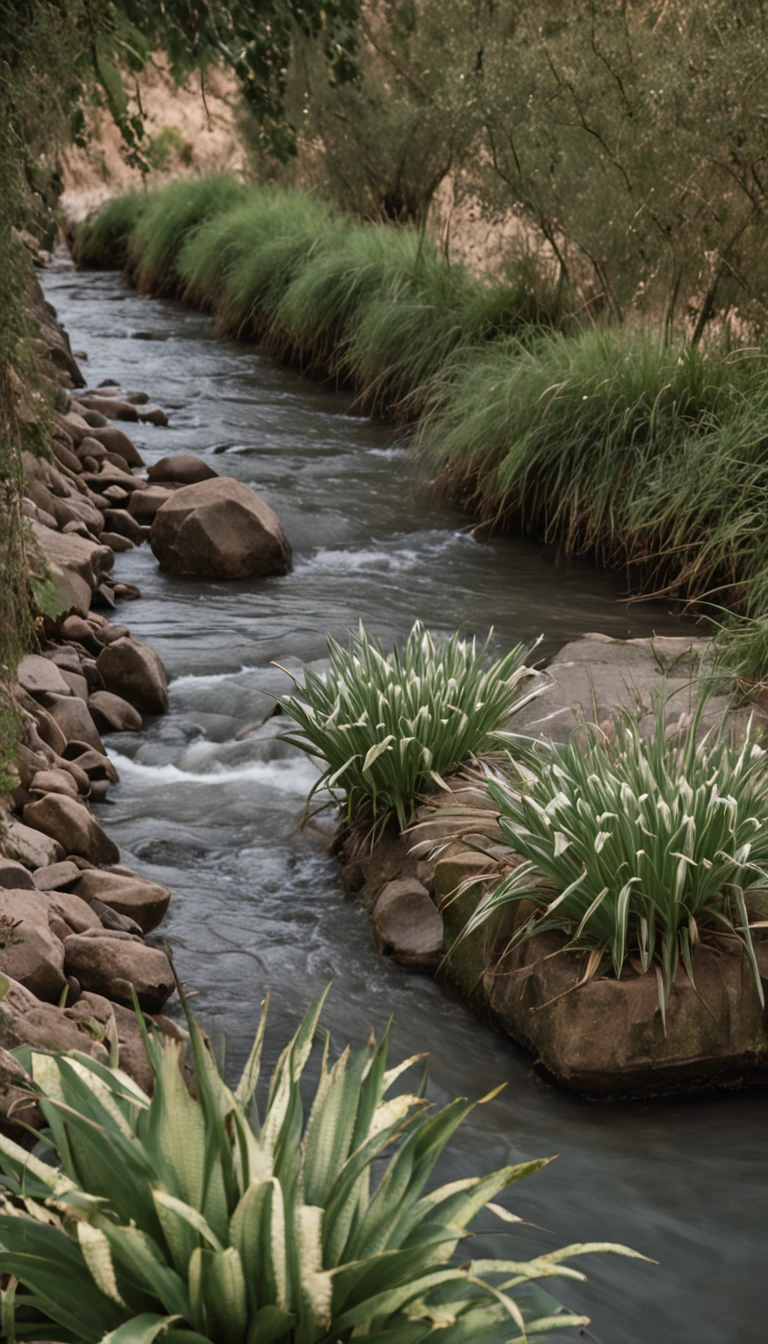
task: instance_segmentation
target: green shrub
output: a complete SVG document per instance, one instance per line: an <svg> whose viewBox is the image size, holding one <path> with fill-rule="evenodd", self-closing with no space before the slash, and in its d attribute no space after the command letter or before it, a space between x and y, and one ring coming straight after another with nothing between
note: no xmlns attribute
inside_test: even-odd
<svg viewBox="0 0 768 1344"><path fill-rule="evenodd" d="M133 191L114 197L103 206L91 214L76 229L72 249L74 258L78 266L109 269L121 268L127 260L129 239L149 198Z"/></svg>
<svg viewBox="0 0 768 1344"><path fill-rule="evenodd" d="M525 860L483 898L461 936L471 933L503 905L531 898L538 908L515 935L518 941L554 927L567 933L570 946L593 950L592 973L606 960L618 978L628 956L638 956L643 971L656 970L663 1013L680 962L693 982L692 951L700 941L724 935L743 944L762 1003L763 993L754 951L749 904L768 889L768 780L764 753L750 734L740 746L733 745L723 729L696 742L700 711L675 733L666 729L663 703L657 706L653 736L642 738L636 719L627 711L616 716L610 735L595 729L578 734L566 744L542 743L529 758L532 769L518 769L519 789L499 776L490 779L489 790L501 813L500 825L510 845Z"/></svg>
<svg viewBox="0 0 768 1344"><path fill-rule="evenodd" d="M321 675L306 669L299 695L283 697L282 706L298 726L282 738L326 763L314 790L338 786L346 792L348 819L383 824L394 813L401 828L406 826L423 791L445 786L443 776L469 757L509 745L514 736L505 728L511 716L540 691L538 677L524 663L530 650L518 645L496 663L487 664L487 647L456 636L445 642L433 638L417 621L402 651L386 656L380 642L369 636L362 625L346 649L329 636L329 669Z"/></svg>
<svg viewBox="0 0 768 1344"><path fill-rule="evenodd" d="M544 1166L536 1160L424 1192L438 1158L471 1105L460 1099L431 1115L420 1092L386 1097L396 1079L420 1056L387 1070L387 1039L341 1056L330 1069L326 1044L308 1117L301 1086L323 999L314 1004L276 1065L262 1119L253 1101L264 1034L264 1018L236 1092L225 1086L188 1012L194 1067L194 1096L187 1090L178 1041L153 1039L147 1045L156 1080L151 1100L125 1075L82 1054L59 1056L17 1051L35 1080L58 1166L48 1164L7 1138L0 1137L0 1155L7 1193L0 1216L0 1273L12 1276L3 1294L3 1334L17 1340L55 1339L66 1344L149 1344L160 1337L170 1344L329 1344L364 1335L398 1344L417 1344L441 1326L446 1344L517 1338L586 1323L584 1317L563 1313L546 1292L518 1299L517 1288L551 1276L584 1277L562 1261L592 1250L630 1251L607 1245L576 1245L530 1260L480 1260L459 1265L454 1256L469 1224L484 1209L513 1218L492 1202L500 1191ZM386 1150L394 1150L384 1172L379 1165Z"/></svg>

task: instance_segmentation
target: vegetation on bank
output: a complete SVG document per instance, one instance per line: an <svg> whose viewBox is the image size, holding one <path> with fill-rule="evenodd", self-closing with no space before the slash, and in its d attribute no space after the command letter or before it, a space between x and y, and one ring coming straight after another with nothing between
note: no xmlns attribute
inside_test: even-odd
<svg viewBox="0 0 768 1344"><path fill-rule="evenodd" d="M751 733L735 745L723 728L696 745L704 699L696 715L673 731L667 726L663 701L657 705L652 735L641 737L637 718L627 711L617 714L608 732L592 726L566 743L537 742L522 766L509 758L508 773L489 772L488 790L499 811L499 824L508 844L524 861L487 892L461 935L469 936L504 906L532 900L535 911L517 928L513 943L554 928L566 934L568 947L589 952L588 979L609 967L618 979L628 959L637 958L641 972L656 972L662 1017L680 964L695 985L692 958L700 942L723 948L743 946L762 1003L763 991L753 943L763 928L768 882L768 777L765 753Z"/></svg>
<svg viewBox="0 0 768 1344"><path fill-rule="evenodd" d="M151 1098L115 1066L106 1067L87 1055L50 1056L25 1048L16 1052L32 1076L57 1160L55 1167L0 1135L0 1157L6 1193L0 1218L0 1270L12 1278L3 1293L3 1333L16 1340L50 1338L77 1344L150 1344L159 1337L173 1344L329 1344L365 1336L399 1344L419 1344L439 1329L447 1344L497 1343L587 1325L589 1319L565 1311L537 1282L585 1277L564 1261L597 1250L636 1255L613 1244L577 1244L527 1260L457 1257L472 1222L485 1210L513 1224L519 1219L494 1202L500 1192L546 1165L539 1159L425 1190L441 1154L473 1104L459 1099L433 1113L423 1097L425 1078L416 1092L392 1092L394 1083L424 1057L420 1055L387 1069L388 1038L345 1053L329 1068L327 1038L310 1102L305 1079L324 996L314 1003L276 1064L261 1114L254 1098L259 1078L266 1014L235 1092L224 1083L187 1006L193 1080L189 1091L179 1041L156 1037L145 1042L156 1080Z"/></svg>
<svg viewBox="0 0 768 1344"><path fill-rule="evenodd" d="M727 605L755 618L768 609L768 407L763 347L728 348L726 344L697 345L621 325L579 326L567 314L563 292L542 269L520 268L514 283L480 278L441 257L434 243L420 230L363 223L340 213L319 196L212 178L177 182L141 198L117 198L79 229L74 251L83 264L107 263L117 247L126 249L129 267L152 292L174 293L213 311L221 330L261 342L264 349L309 371L354 385L362 405L415 424L415 438L426 463L457 500L484 518L530 529L572 551L596 554L605 563L628 566L637 585L703 602L708 612ZM760 640L760 657L752 659L758 680L768 674L768 645Z"/></svg>
<svg viewBox="0 0 768 1344"><path fill-rule="evenodd" d="M434 639L417 621L403 648L386 655L380 641L369 636L362 625L346 649L328 637L329 669L319 675L306 668L295 695L282 697L282 707L298 726L282 738L325 764L313 792L336 787L345 794L348 821L381 829L393 815L402 830L410 823L414 807L426 791L446 787L443 776L472 755L507 749L515 739L508 726L513 715L541 691L541 678L525 664L531 650L518 645L490 666L486 659L488 641L483 647L454 635L448 642Z"/></svg>

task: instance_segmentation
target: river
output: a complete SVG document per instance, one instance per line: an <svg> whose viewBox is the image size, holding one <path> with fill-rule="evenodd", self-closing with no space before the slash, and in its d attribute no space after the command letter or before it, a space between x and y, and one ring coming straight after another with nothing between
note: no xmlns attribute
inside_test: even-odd
<svg viewBox="0 0 768 1344"><path fill-rule="evenodd" d="M471 1254L528 1255L579 1240L620 1240L659 1260L658 1267L599 1256L582 1262L590 1282L561 1288L559 1298L593 1316L589 1338L608 1344L754 1344L766 1336L763 1270L767 1161L765 1091L644 1104L585 1104L538 1078L522 1050L475 1018L450 990L381 959L373 948L366 912L340 898L335 861L325 855L320 834L296 831L315 772L306 760L277 740L279 717L238 742L238 734L260 722L288 680L271 661L293 668L322 659L328 631L340 638L360 620L387 641L402 638L418 616L435 632L495 633L497 648L544 633L544 652L593 629L619 637L680 632L681 622L666 604L623 605L621 581L524 539L474 540L467 520L417 485L407 449L386 426L356 415L347 398L262 359L253 348L213 336L210 319L179 304L140 297L113 273L77 274L64 252L41 278L93 386L108 377L148 393L169 412L169 428L126 426L149 463L174 452L193 452L253 487L278 513L294 549L294 570L285 578L231 583L182 580L161 575L147 546L117 557L117 574L142 588L142 601L121 603L115 616L156 649L170 674L170 712L140 735L107 739L122 777L99 816L121 848L122 861L171 888L174 896L163 929L200 1014L226 1041L233 1071L251 1043L264 990L271 989L271 1059L312 997L334 979L324 1019L337 1049L394 1016L393 1056L430 1051L430 1094L438 1103L458 1094L478 1097L505 1081L503 1095L473 1113L450 1150L444 1180L535 1156L559 1155L557 1161L507 1196L508 1207L537 1226L499 1233L490 1214L471 1245Z"/></svg>

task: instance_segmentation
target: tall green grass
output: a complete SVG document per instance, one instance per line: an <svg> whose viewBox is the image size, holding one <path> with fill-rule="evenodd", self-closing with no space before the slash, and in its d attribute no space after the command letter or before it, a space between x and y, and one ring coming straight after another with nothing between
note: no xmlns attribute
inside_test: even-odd
<svg viewBox="0 0 768 1344"><path fill-rule="evenodd" d="M517 331L521 340L539 327L560 321L560 298L546 281L499 285L475 277L463 268L446 264L431 240L413 228L395 229L348 219L318 196L257 185L244 186L225 178L205 178L171 184L148 195L139 218L127 221L119 198L107 204L98 217L101 230L119 234L125 222L124 247L139 284L157 294L174 292L215 313L220 330L259 341L276 357L293 360L307 371L354 384L366 406L403 419L412 419L425 401L429 383L458 349ZM87 222L82 234L97 236L96 220Z"/></svg>
<svg viewBox="0 0 768 1344"><path fill-rule="evenodd" d="M128 243L148 198L135 192L129 192L112 199L106 206L91 214L77 229L74 236L72 250L75 261L80 267L119 268L126 264L128 256Z"/></svg>
<svg viewBox="0 0 768 1344"><path fill-rule="evenodd" d="M614 327L579 329L563 310L563 298L545 278L523 270L509 284L480 278L444 260L431 240L416 230L353 221L318 196L215 177L170 184L142 198L116 198L79 231L75 254L88 265L126 255L141 285L157 293L176 293L214 313L220 330L260 342L267 353L356 388L361 406L416 425L416 441L426 467L458 502L483 518L520 527L611 565L630 566L634 583L759 617L768 612L768 387L766 356L761 350L697 349L662 339L659 333ZM754 640L757 672L768 678L768 641Z"/></svg>

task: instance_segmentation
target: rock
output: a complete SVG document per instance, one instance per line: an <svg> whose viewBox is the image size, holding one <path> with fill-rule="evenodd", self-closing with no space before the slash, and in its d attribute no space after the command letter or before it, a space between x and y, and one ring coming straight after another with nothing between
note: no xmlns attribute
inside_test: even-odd
<svg viewBox="0 0 768 1344"><path fill-rule="evenodd" d="M79 405L98 412L106 419L114 419L137 422L139 417L136 407L132 404L114 397L108 397L92 395L78 397Z"/></svg>
<svg viewBox="0 0 768 1344"><path fill-rule="evenodd" d="M27 654L19 662L17 670L17 681L30 695L37 696L51 694L69 696L71 692L60 671L53 662L39 655Z"/></svg>
<svg viewBox="0 0 768 1344"><path fill-rule="evenodd" d="M87 458L97 462L106 456L107 449L94 438L88 436L82 439L76 450L76 454L81 464Z"/></svg>
<svg viewBox="0 0 768 1344"><path fill-rule="evenodd" d="M179 489L157 512L150 533L150 545L161 567L169 572L225 578L242 578L287 573L290 567L291 552L277 515L246 486L230 478L220 477Z"/></svg>
<svg viewBox="0 0 768 1344"><path fill-rule="evenodd" d="M103 574L109 571L114 563L114 553L108 548L73 534L68 535L46 528L32 520L29 524L46 559L50 566L57 565L60 569L71 571L82 579L92 588L100 581Z"/></svg>
<svg viewBox="0 0 768 1344"><path fill-rule="evenodd" d="M55 414L54 418L57 424L64 429L76 446L80 444L82 440L90 435L91 431L87 421L74 410L62 415Z"/></svg>
<svg viewBox="0 0 768 1344"><path fill-rule="evenodd" d="M48 568L50 577L56 596L59 611L64 614L74 613L80 616L86 616L89 608L91 596L91 588L89 584L72 570L59 565L54 561L48 560Z"/></svg>
<svg viewBox="0 0 768 1344"><path fill-rule="evenodd" d="M160 923L167 910L171 895L168 889L127 870L119 873L100 869L93 869L82 874L75 888L76 894L86 901L98 900L119 913L136 921L144 933L148 933Z"/></svg>
<svg viewBox="0 0 768 1344"><path fill-rule="evenodd" d="M125 509L105 509L104 517L106 525L110 530L130 540L135 543L140 537L140 525L134 516ZM136 492L140 495L145 492Z"/></svg>
<svg viewBox="0 0 768 1344"><path fill-rule="evenodd" d="M103 755L106 751L88 707L80 698L71 695L66 698L55 699L50 708L50 713L64 735L65 742L76 741L84 742Z"/></svg>
<svg viewBox="0 0 768 1344"><path fill-rule="evenodd" d="M19 861L0 856L0 888L18 890L27 889L25 890L35 889L36 885L32 875Z"/></svg>
<svg viewBox="0 0 768 1344"><path fill-rule="evenodd" d="M60 890L70 886L82 878L81 870L70 859L38 869L32 875L33 886L40 891L49 891Z"/></svg>
<svg viewBox="0 0 768 1344"><path fill-rule="evenodd" d="M89 437L96 440L109 452L114 452L120 455L130 467L140 468L144 466L144 461L139 451L125 433L112 424L99 429L88 431Z"/></svg>
<svg viewBox="0 0 768 1344"><path fill-rule="evenodd" d="M69 470L75 473L79 473L82 469L80 460L73 451L69 448L60 440L54 438L51 442L51 449L58 462Z"/></svg>
<svg viewBox="0 0 768 1344"><path fill-rule="evenodd" d="M47 899L43 896L30 896L29 891L0 889L0 973L21 983L39 998L49 1002L58 1000L65 983L63 945L49 926Z"/></svg>
<svg viewBox="0 0 768 1344"><path fill-rule="evenodd" d="M150 423L156 426L164 427L168 425L168 418L165 412L158 406L147 406L139 412L139 418L142 423Z"/></svg>
<svg viewBox="0 0 768 1344"><path fill-rule="evenodd" d="M88 683L85 677L79 672L76 673L64 668L62 671L62 676L73 695L84 701L87 701L88 695Z"/></svg>
<svg viewBox="0 0 768 1344"><path fill-rule="evenodd" d="M173 974L166 954L160 949L151 947L129 934L103 929L99 932L72 935L64 944L65 965L68 973L76 976L85 990L102 995L132 1007L132 986L142 1009L151 1012L158 1012L174 991Z"/></svg>
<svg viewBox="0 0 768 1344"><path fill-rule="evenodd" d="M142 930L139 924L134 920L117 912L100 901L95 899L90 904L90 908L98 917L102 926L109 930L115 930L141 936Z"/></svg>
<svg viewBox="0 0 768 1344"><path fill-rule="evenodd" d="M443 943L443 926L441 917L421 882L411 878L406 878L389 882L381 891L373 908L373 924L379 950L401 964L413 967L436 968L440 961Z"/></svg>
<svg viewBox="0 0 768 1344"><path fill-rule="evenodd" d="M120 552L130 550L134 548L134 542L127 537L114 532L104 531L101 535L101 540L115 552ZM139 494L135 497L140 498L142 494Z"/></svg>
<svg viewBox="0 0 768 1344"><path fill-rule="evenodd" d="M0 1044L4 1050L13 1050L25 1045L40 1050L61 1052L78 1050L107 1062L108 1052L92 1034L80 1030L77 1023L66 1011L47 1003L40 1002L30 991L17 981L9 977L5 981L5 992L0 1001Z"/></svg>
<svg viewBox="0 0 768 1344"><path fill-rule="evenodd" d="M28 788L34 775L40 770L49 768L54 753L49 750L34 750L24 742L20 742L16 750L16 762L21 784ZM45 744L40 743L42 749Z"/></svg>
<svg viewBox="0 0 768 1344"><path fill-rule="evenodd" d="M94 633L93 628L87 620L75 615L70 615L64 620L61 627L62 636L66 639L80 642L92 640Z"/></svg>
<svg viewBox="0 0 768 1344"><path fill-rule="evenodd" d="M127 731L136 732L141 730L143 723L141 716L135 708L119 696L109 691L96 691L89 698L88 705L97 727L102 731Z"/></svg>
<svg viewBox="0 0 768 1344"><path fill-rule="evenodd" d="M100 646L105 647L118 639L130 636L130 630L126 627L108 622L95 632L96 639Z"/></svg>
<svg viewBox="0 0 768 1344"><path fill-rule="evenodd" d="M104 520L102 510L88 499L77 495L68 497L66 505L72 521L82 525L92 534L98 535L102 533L104 526ZM100 540L99 545L104 544Z"/></svg>
<svg viewBox="0 0 768 1344"><path fill-rule="evenodd" d="M92 608L98 606L107 608L113 610L116 604L114 593L112 587L106 583L101 583L94 591L92 595Z"/></svg>
<svg viewBox="0 0 768 1344"><path fill-rule="evenodd" d="M165 713L168 706L167 679L163 665L157 654L148 646L137 640L127 637L117 640L102 650L97 659L97 666L107 690L120 695L141 712L149 714Z"/></svg>
<svg viewBox="0 0 768 1344"><path fill-rule="evenodd" d="M30 698L27 707L35 722L39 737L44 744L58 755L62 754L66 745L66 739L63 732L49 711Z"/></svg>
<svg viewBox="0 0 768 1344"><path fill-rule="evenodd" d="M71 892L57 889L46 892L39 892L37 898L42 907L44 902L47 907L49 922L53 928L54 918L62 926L60 936L63 942L71 933L82 933L101 929L101 923L97 912L91 909L90 905Z"/></svg>
<svg viewBox="0 0 768 1344"><path fill-rule="evenodd" d="M83 472L82 480L99 495L103 495L106 489L111 486L116 485L129 494L138 490L145 490L147 487L145 482L137 477L130 475L125 466L111 462L108 453L100 470L96 473Z"/></svg>
<svg viewBox="0 0 768 1344"><path fill-rule="evenodd" d="M220 477L219 473L201 458L191 454L179 454L162 459L148 468L147 474L149 482L171 481L189 485Z"/></svg>
<svg viewBox="0 0 768 1344"><path fill-rule="evenodd" d="M19 861L26 867L33 870L54 864L64 859L66 851L57 840L11 817L7 817L0 833L0 842L6 855Z"/></svg>
<svg viewBox="0 0 768 1344"><path fill-rule="evenodd" d="M350 899L357 895L364 887L366 879L365 871L358 861L350 861L344 865L339 874L340 885L345 896Z"/></svg>
<svg viewBox="0 0 768 1344"><path fill-rule="evenodd" d="M144 491L135 492L131 495L128 507L131 515L141 524L151 523L154 519L158 510L168 499L172 498L174 491L154 485Z"/></svg>
<svg viewBox="0 0 768 1344"><path fill-rule="evenodd" d="M74 741L66 745L64 760L76 765L91 783L101 780L106 780L116 783L119 777L116 769L107 756L100 753L89 747L86 743Z"/></svg>
<svg viewBox="0 0 768 1344"><path fill-rule="evenodd" d="M41 771L35 774L29 786L30 793L35 794L57 793L74 798L78 798L79 790L71 774L63 770L54 769Z"/></svg>
<svg viewBox="0 0 768 1344"><path fill-rule="evenodd" d="M55 530L57 526L56 518L46 510L40 507L32 500L27 496L23 496L21 503L22 513L25 518L33 518L41 524Z"/></svg>
<svg viewBox="0 0 768 1344"><path fill-rule="evenodd" d="M38 801L30 804L24 810L23 816L25 825L36 828L59 842L69 853L80 855L96 864L106 864L117 862L119 858L118 848L102 829L84 803L59 795L50 794Z"/></svg>

